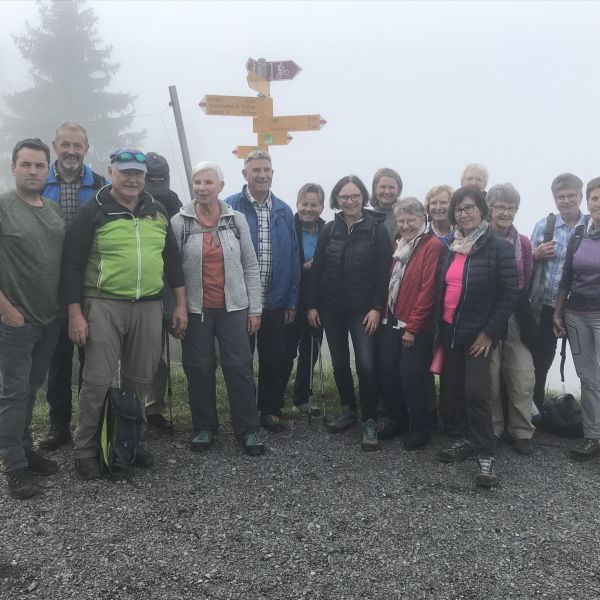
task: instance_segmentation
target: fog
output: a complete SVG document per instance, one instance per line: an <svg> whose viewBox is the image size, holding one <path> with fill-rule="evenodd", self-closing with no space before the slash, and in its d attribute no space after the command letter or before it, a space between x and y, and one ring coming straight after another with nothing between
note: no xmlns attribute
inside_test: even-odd
<svg viewBox="0 0 600 600"><path fill-rule="evenodd" d="M256 144L251 118L206 116L197 105L205 94L256 95L247 87L245 64L248 57L295 61L304 69L293 81L271 83L275 115L321 114L328 122L320 132L295 132L289 146L273 146L274 192L294 206L296 190L307 181L321 182L327 193L341 176L355 172L369 185L374 172L383 165L398 169L405 183L403 195L414 195L422 199L433 184L457 185L463 166L469 162L483 162L490 170L490 184L511 181L521 193L522 201L515 223L521 232L530 235L535 221L554 208L549 184L556 174L570 170L586 181L600 174L593 123L597 122L600 104L600 81L598 75L600 4L589 2L417 2L101 2L88 2L97 14L100 39L114 48L112 60L122 65L110 89L137 94L135 129L148 129L143 150L161 152L171 163L172 186L184 200L188 192L167 87L177 85L192 161L216 160L227 175L224 195L240 190L242 163L231 154L235 146ZM34 25L39 21L35 2L1 2L0 7L0 92L5 93L30 87L28 67L13 46L10 33L23 33L25 19ZM578 382L570 366L568 388L577 390ZM557 365L549 383L558 387Z"/></svg>

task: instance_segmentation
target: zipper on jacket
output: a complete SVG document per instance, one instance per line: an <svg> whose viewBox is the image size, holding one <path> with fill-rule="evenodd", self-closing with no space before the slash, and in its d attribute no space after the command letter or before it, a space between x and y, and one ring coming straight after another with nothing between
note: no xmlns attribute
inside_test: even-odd
<svg viewBox="0 0 600 600"><path fill-rule="evenodd" d="M452 349L454 349L456 330L457 323L465 301L468 288L468 280L469 268L471 257L469 255L465 264L464 284L462 292L462 296L457 310L454 318L452 339L450 347Z"/></svg>
<svg viewBox="0 0 600 600"><path fill-rule="evenodd" d="M101 289L102 280L103 272L103 260L100 260L99 264L98 265L98 273L97 284L97 288L100 293Z"/></svg>
<svg viewBox="0 0 600 600"><path fill-rule="evenodd" d="M138 263L138 272L136 288L136 300L140 298L141 290L141 270L142 266L141 261L141 243L139 231L139 223L137 218L133 214L134 225L136 236L136 247Z"/></svg>

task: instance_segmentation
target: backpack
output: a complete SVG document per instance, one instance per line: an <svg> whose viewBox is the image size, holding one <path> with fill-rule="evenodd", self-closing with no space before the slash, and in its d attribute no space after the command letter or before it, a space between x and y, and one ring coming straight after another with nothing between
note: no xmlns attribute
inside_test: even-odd
<svg viewBox="0 0 600 600"><path fill-rule="evenodd" d="M200 225L196 229L195 231L191 231L192 220L188 218L183 218L183 224L184 226L181 239L182 245L182 249L187 243L190 235L209 233L213 233L229 230L233 230L235 236L237 240L240 240L241 234L238 226L235 220L235 217L226 220L225 224L221 224L214 227L207 228Z"/></svg>
<svg viewBox="0 0 600 600"><path fill-rule="evenodd" d="M583 438L582 412L580 404L572 394L565 393L563 388L563 394L550 398L546 399L543 404L542 411L542 418L539 425L541 429L549 433L565 438ZM562 341L561 352L561 361L560 366L561 380L564 385L564 367L566 356L566 347L567 339L565 336Z"/></svg>
<svg viewBox="0 0 600 600"><path fill-rule="evenodd" d="M135 393L115 387L110 387L105 397L101 418L100 447L101 465L112 474L117 469L126 469L134 463L138 446L140 441L143 422L143 417L139 401Z"/></svg>
<svg viewBox="0 0 600 600"><path fill-rule="evenodd" d="M534 319L538 325L540 323L545 291L545 261L537 261L534 266L529 288L529 295ZM542 242L544 243L552 240L554 235L556 216L554 213L550 213L547 218Z"/></svg>
<svg viewBox="0 0 600 600"><path fill-rule="evenodd" d="M92 189L95 190L99 190L106 185L105 180L103 176L93 171L92 173L93 179Z"/></svg>

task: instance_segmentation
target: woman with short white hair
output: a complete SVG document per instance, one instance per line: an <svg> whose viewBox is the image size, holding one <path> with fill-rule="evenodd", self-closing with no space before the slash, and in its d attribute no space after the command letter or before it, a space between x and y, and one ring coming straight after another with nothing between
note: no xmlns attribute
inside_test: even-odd
<svg viewBox="0 0 600 600"><path fill-rule="evenodd" d="M505 431L512 437L514 450L519 454L529 455L533 452L532 437L535 431L531 418L532 401L535 383L533 353L537 339L537 332L532 329L534 321L528 294L528 286L533 267L532 249L528 237L518 233L513 223L520 204L520 195L511 183L493 185L485 198L490 209L490 221L493 232L509 241L514 248L518 277L519 299L515 310L508 320L507 338L498 341L497 347L493 350L490 368L491 382L490 394L494 434L499 439ZM507 418L505 423L503 402L501 391L501 379L505 384L507 403Z"/></svg>
<svg viewBox="0 0 600 600"><path fill-rule="evenodd" d="M193 431L191 447L194 451L207 450L213 443L219 427L216 405L216 371L215 338L219 345L220 362L228 392L234 433L248 455L264 454L264 445L259 436L259 421L252 368L252 356L249 338L260 326L262 306L258 263L245 217L218 198L224 186L223 172L217 163L206 161L195 166L192 173L193 201L184 206L171 221L181 252L186 284L186 296L189 319L187 333L182 342L182 362L187 379Z"/></svg>

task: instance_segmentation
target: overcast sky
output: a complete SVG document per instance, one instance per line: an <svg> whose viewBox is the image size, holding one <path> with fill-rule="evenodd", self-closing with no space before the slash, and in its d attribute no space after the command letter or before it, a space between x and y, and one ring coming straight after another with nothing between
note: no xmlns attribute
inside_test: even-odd
<svg viewBox="0 0 600 600"><path fill-rule="evenodd" d="M231 154L234 146L255 144L251 118L206 116L197 105L205 94L254 95L245 82L247 57L296 61L304 70L293 80L271 84L275 115L320 114L329 122L320 132L296 132L290 145L272 148L275 193L293 205L298 188L307 181L322 183L327 195L338 178L354 172L370 187L373 173L382 166L397 168L405 184L404 193L423 199L430 186L443 183L457 186L464 164L482 161L490 170L490 184L509 181L521 192L522 204L515 223L528 236L537 220L554 208L549 185L555 175L570 170L586 181L600 174L597 133L593 133L600 111L600 79L598 75L600 2L208 2L117 1L89 2L99 16L98 31L104 42L114 47L113 60L122 64L112 89L137 94L135 127L149 130L143 150L164 154L172 166L172 187L185 198L186 188L173 117L168 108L168 85L177 85L192 161L214 160L221 164L226 176L225 196L241 189L241 162ZM27 67L14 48L9 34L23 32L23 21L39 22L35 2L3 2L0 26L0 90L5 93L29 86Z"/></svg>

